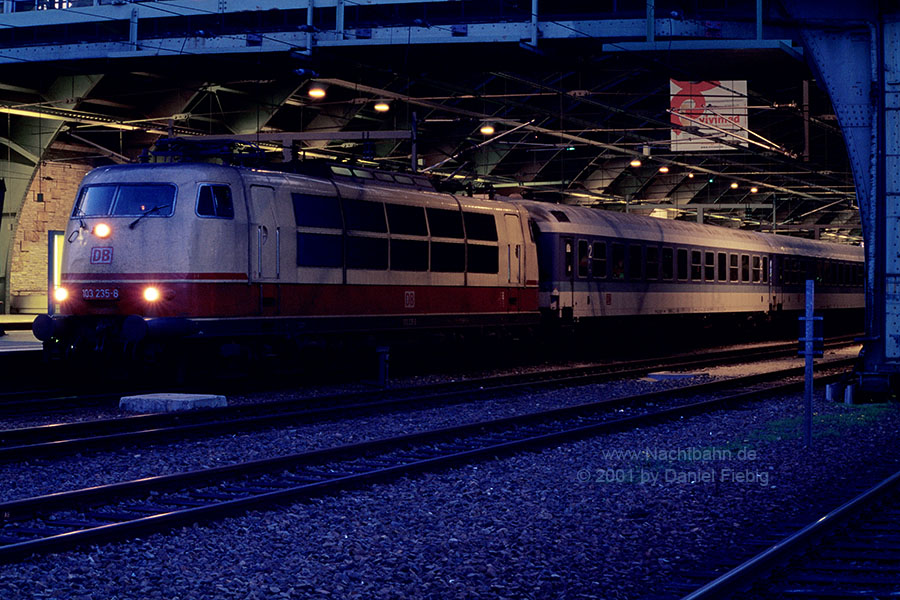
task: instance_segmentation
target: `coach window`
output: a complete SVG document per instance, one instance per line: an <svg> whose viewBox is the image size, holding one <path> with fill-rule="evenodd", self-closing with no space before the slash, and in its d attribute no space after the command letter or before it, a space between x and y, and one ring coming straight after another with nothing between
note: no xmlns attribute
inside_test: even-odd
<svg viewBox="0 0 900 600"><path fill-rule="evenodd" d="M659 276L659 248L654 246L648 246L646 249L646 279L651 281L658 280Z"/></svg>
<svg viewBox="0 0 900 600"><path fill-rule="evenodd" d="M762 259L762 283L768 283L769 279L769 258L765 255Z"/></svg>
<svg viewBox="0 0 900 600"><path fill-rule="evenodd" d="M607 267L606 242L594 242L592 249L592 274L594 278L602 279L607 277Z"/></svg>
<svg viewBox="0 0 900 600"><path fill-rule="evenodd" d="M752 282L757 283L761 282L761 261L759 256L752 256Z"/></svg>
<svg viewBox="0 0 900 600"><path fill-rule="evenodd" d="M635 281L642 280L643 276L642 272L643 258L642 246L638 245L629 245L628 250L629 255L628 274L628 278Z"/></svg>
<svg viewBox="0 0 900 600"><path fill-rule="evenodd" d="M750 282L750 256L742 253L741 258L741 282Z"/></svg>
<svg viewBox="0 0 900 600"><path fill-rule="evenodd" d="M737 254L729 254L729 281L734 282L739 282L739 260Z"/></svg>
<svg viewBox="0 0 900 600"><path fill-rule="evenodd" d="M672 248L664 247L662 250L662 278L665 280L672 280L674 274L673 269L674 253Z"/></svg>
<svg viewBox="0 0 900 600"><path fill-rule="evenodd" d="M715 253L707 251L705 254L705 258L704 279L707 281L715 281Z"/></svg>
<svg viewBox="0 0 900 600"><path fill-rule="evenodd" d="M578 269L577 267L578 276L584 278L588 277L589 273L589 264L590 260L589 249L589 243L585 240L578 240Z"/></svg>
<svg viewBox="0 0 900 600"><path fill-rule="evenodd" d="M691 250L691 280L697 281L702 280L702 255L701 251L697 250Z"/></svg>
<svg viewBox="0 0 900 600"><path fill-rule="evenodd" d="M688 280L688 253L686 249L677 249L677 278L680 280Z"/></svg>
<svg viewBox="0 0 900 600"><path fill-rule="evenodd" d="M718 280L723 282L727 280L727 255L723 252L719 252L717 255L717 270Z"/></svg>
<svg viewBox="0 0 900 600"><path fill-rule="evenodd" d="M624 245L616 243L612 243L612 278L615 279L621 280L625 278L625 249Z"/></svg>
<svg viewBox="0 0 900 600"><path fill-rule="evenodd" d="M231 193L230 186L224 185L202 184L198 188L197 214L202 217L213 217L229 219L234 218L234 211Z"/></svg>

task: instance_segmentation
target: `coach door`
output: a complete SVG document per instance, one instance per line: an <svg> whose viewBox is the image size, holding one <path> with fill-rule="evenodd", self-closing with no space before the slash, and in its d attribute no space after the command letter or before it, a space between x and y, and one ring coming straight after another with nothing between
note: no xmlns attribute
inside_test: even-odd
<svg viewBox="0 0 900 600"><path fill-rule="evenodd" d="M501 246L501 253L505 253L505 269L501 269L501 276L506 279L508 291L508 310L514 312L520 311L520 289L522 285L523 271L524 240L519 216L515 214L504 214L506 241L505 247Z"/></svg>
<svg viewBox="0 0 900 600"><path fill-rule="evenodd" d="M575 242L573 237L562 236L561 238L561 255L563 259L562 264L562 278L559 288L559 307L561 311L561 315L563 319L571 319L573 316L575 280Z"/></svg>
<svg viewBox="0 0 900 600"><path fill-rule="evenodd" d="M281 233L277 224L275 206L275 190L267 186L251 186L250 191L251 222L249 243L250 251L250 267L251 279L260 282L260 313L265 314L276 314L278 307L278 289L275 283L280 277L280 258Z"/></svg>

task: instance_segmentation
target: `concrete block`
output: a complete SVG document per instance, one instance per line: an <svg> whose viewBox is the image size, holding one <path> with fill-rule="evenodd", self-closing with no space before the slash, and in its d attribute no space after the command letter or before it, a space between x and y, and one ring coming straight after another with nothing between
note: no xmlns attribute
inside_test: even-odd
<svg viewBox="0 0 900 600"><path fill-rule="evenodd" d="M844 391L844 404L854 404L855 392L855 385L848 385Z"/></svg>
<svg viewBox="0 0 900 600"><path fill-rule="evenodd" d="M203 408L212 408L228 406L226 396L203 394L159 393L141 395L122 397L119 404L120 409L132 412L148 413L171 412L191 410Z"/></svg>
<svg viewBox="0 0 900 600"><path fill-rule="evenodd" d="M831 402L834 401L838 401L843 398L844 392L844 385L840 383L830 383L826 385L825 396L827 401Z"/></svg>

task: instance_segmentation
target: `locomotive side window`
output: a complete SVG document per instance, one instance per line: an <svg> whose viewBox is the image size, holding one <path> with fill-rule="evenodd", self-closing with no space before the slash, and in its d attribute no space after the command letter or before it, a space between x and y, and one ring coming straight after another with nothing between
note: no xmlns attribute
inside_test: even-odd
<svg viewBox="0 0 900 600"><path fill-rule="evenodd" d="M589 243L585 240L578 240L578 276L584 278L589 276L589 264L590 260L589 251Z"/></svg>
<svg viewBox="0 0 900 600"><path fill-rule="evenodd" d="M461 214L455 210L451 210L428 207L426 210L431 236L434 237L464 239Z"/></svg>
<svg viewBox="0 0 900 600"><path fill-rule="evenodd" d="M752 281L755 283L759 283L761 280L761 261L759 256L752 256Z"/></svg>
<svg viewBox="0 0 900 600"><path fill-rule="evenodd" d="M467 271L474 273L483 273L494 274L498 273L499 269L498 250L497 246L468 244L467 249Z"/></svg>
<svg viewBox="0 0 900 600"><path fill-rule="evenodd" d="M717 273L719 281L727 281L727 270L726 253L720 251L717 255Z"/></svg>
<svg viewBox="0 0 900 600"><path fill-rule="evenodd" d="M231 186L225 185L201 184L198 189L197 214L202 217L209 217L226 218L230 219L234 217L234 210L230 187Z"/></svg>
<svg viewBox="0 0 900 600"><path fill-rule="evenodd" d="M496 224L493 214L465 212L463 214L464 218L466 237L473 240L492 241L497 241L498 239Z"/></svg>
<svg viewBox="0 0 900 600"><path fill-rule="evenodd" d="M343 199L343 205L347 231L348 230L382 233L386 233L387 229L383 204L379 202L364 201L351 199Z"/></svg>
<svg viewBox="0 0 900 600"><path fill-rule="evenodd" d="M643 254L641 245L629 245L629 253L628 276L630 280L642 280L642 269L643 261L642 254Z"/></svg>
<svg viewBox="0 0 900 600"><path fill-rule="evenodd" d="M715 281L715 252L705 252L705 256L704 279L707 281Z"/></svg>
<svg viewBox="0 0 900 600"><path fill-rule="evenodd" d="M343 264L343 252L342 235L328 235L304 233L297 233L297 265L307 267L341 268Z"/></svg>
<svg viewBox="0 0 900 600"><path fill-rule="evenodd" d="M443 272L460 273L464 272L465 264L465 245L461 243L431 242L431 270L434 272Z"/></svg>
<svg viewBox="0 0 900 600"><path fill-rule="evenodd" d="M606 242L594 242L592 249L592 274L594 278L607 278L607 265Z"/></svg>
<svg viewBox="0 0 900 600"><path fill-rule="evenodd" d="M427 229L424 208L420 206L413 206L393 204L386 204L388 220L391 234L427 236Z"/></svg>
<svg viewBox="0 0 900 600"><path fill-rule="evenodd" d="M390 244L391 269L403 271L428 271L428 241L423 241L400 239L391 239Z"/></svg>
<svg viewBox="0 0 900 600"><path fill-rule="evenodd" d="M659 279L659 248L654 246L648 246L646 249L646 279L653 281Z"/></svg>
<svg viewBox="0 0 900 600"><path fill-rule="evenodd" d="M339 201L337 197L320 196L298 193L291 193L296 225L303 227L312 227L336 229L343 229L343 223Z"/></svg>
<svg viewBox="0 0 900 600"><path fill-rule="evenodd" d="M346 236L346 265L348 269L386 270L388 266L388 239L382 238L351 236Z"/></svg>
<svg viewBox="0 0 900 600"><path fill-rule="evenodd" d="M625 248L623 244L612 243L612 278L621 280L625 278Z"/></svg>
<svg viewBox="0 0 900 600"><path fill-rule="evenodd" d="M673 249L665 247L662 250L662 276L664 280L672 280L674 275L673 270L673 264L674 256Z"/></svg>
<svg viewBox="0 0 900 600"><path fill-rule="evenodd" d="M750 276L750 259L749 255L743 254L741 256L741 282L749 282Z"/></svg>
<svg viewBox="0 0 900 600"><path fill-rule="evenodd" d="M739 277L738 254L729 254L729 281L734 282L739 282Z"/></svg>

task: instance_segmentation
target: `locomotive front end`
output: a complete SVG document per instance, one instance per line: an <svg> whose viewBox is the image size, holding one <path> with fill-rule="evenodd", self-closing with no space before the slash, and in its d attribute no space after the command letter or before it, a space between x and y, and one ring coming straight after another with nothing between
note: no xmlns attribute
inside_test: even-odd
<svg viewBox="0 0 900 600"><path fill-rule="evenodd" d="M215 260L216 245L205 235L217 233L205 230L201 212L211 207L211 217L216 220L217 211L229 216L233 224L234 209L231 196L230 169L161 165L137 165L99 168L89 173L80 186L65 235L61 284L53 293L57 314L39 316L32 327L35 335L48 348L94 351L117 350L150 337L190 335L197 329L191 317L197 316L197 294L193 286L209 268L201 263ZM223 248L229 248L227 235L223 235ZM203 179L214 179L216 183L202 183Z"/></svg>

